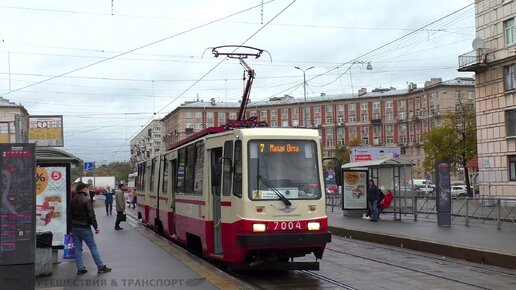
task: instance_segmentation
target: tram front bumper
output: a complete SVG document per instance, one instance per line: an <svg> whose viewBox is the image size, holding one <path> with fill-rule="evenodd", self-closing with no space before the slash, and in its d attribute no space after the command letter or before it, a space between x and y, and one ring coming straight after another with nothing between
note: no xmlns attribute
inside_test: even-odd
<svg viewBox="0 0 516 290"><path fill-rule="evenodd" d="M306 233L284 234L269 234L265 233L261 234L241 235L237 235L237 244L242 247L266 246L285 245L312 245L325 244L331 241L331 234L327 232L325 233Z"/></svg>

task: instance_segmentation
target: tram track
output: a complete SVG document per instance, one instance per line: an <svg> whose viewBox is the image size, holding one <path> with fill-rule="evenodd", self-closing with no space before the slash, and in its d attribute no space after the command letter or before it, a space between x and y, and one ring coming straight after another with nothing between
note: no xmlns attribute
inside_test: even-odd
<svg viewBox="0 0 516 290"><path fill-rule="evenodd" d="M445 262L449 264L453 264L471 269L475 269L480 272L485 273L490 273L512 277L516 279L516 274L503 271L486 268L487 265L484 265L484 267L475 265L473 262L468 263L456 261L455 259L448 259L436 257L433 255L426 254L412 250L408 250L403 248L399 248L390 246L385 246L378 244L374 244L375 249L380 249L388 251L395 253L399 253L411 255L415 257L419 257L434 260L440 262ZM357 240L353 240L345 238L342 238L341 241L349 243L359 244L365 246L371 246L371 242L366 242ZM326 250L332 251L331 247L326 247Z"/></svg>
<svg viewBox="0 0 516 290"><path fill-rule="evenodd" d="M425 275L434 277L452 282L480 289L490 290L493 288L490 288L459 280L459 279L452 278L437 274L422 270L412 268L405 266L368 257L350 253L330 248L326 247L326 251L330 251L336 253L353 257L373 262L385 265L392 267L398 268L413 272L419 273Z"/></svg>

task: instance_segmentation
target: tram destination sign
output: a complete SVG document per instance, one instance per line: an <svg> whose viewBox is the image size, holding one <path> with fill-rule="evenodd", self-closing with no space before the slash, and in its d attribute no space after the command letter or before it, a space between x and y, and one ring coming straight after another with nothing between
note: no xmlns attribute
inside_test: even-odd
<svg viewBox="0 0 516 290"><path fill-rule="evenodd" d="M302 147L298 145L292 143L264 142L259 144L260 152L261 153L298 153L302 152Z"/></svg>

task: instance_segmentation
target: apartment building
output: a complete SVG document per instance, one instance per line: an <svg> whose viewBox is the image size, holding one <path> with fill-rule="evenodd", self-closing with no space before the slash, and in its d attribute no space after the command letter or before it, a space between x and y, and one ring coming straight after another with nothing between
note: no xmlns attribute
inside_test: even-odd
<svg viewBox="0 0 516 290"><path fill-rule="evenodd" d="M446 81L436 78L429 81L421 88L412 83L405 89L398 90L394 88L376 89L371 92L362 89L356 94L310 96L305 105L304 98L295 98L291 96L274 97L267 100L252 102L247 106L246 117L256 116L260 121L266 121L270 127L305 127L317 129L320 135L325 157L330 157L338 146L347 144L353 139L359 139L363 146L401 146L402 158L410 160L416 165L415 176L421 178L424 174L422 167L425 156L421 147L423 139L430 129L440 125L440 115L446 111L454 111L460 103L474 103L474 80L470 78L458 78ZM209 102L199 101L187 102L176 109L162 119L165 147L191 134L198 132L207 127L225 124L226 119L235 119L239 108L239 103L220 103L213 99Z"/></svg>
<svg viewBox="0 0 516 290"><path fill-rule="evenodd" d="M151 158L157 154L164 151L164 145L162 141L163 138L162 125L160 120L154 120L139 132L130 142L130 148L131 156L130 160L134 168L137 168L138 163Z"/></svg>
<svg viewBox="0 0 516 290"><path fill-rule="evenodd" d="M516 192L516 16L516 1L510 0L477 0L475 4L476 26L476 37L473 43L474 50L459 56L459 71L475 71L476 86L475 88L476 102L477 126L479 181L481 195L515 196Z"/></svg>
<svg viewBox="0 0 516 290"><path fill-rule="evenodd" d="M0 143L28 143L28 121L29 115L27 111L23 105L11 102L7 99L0 97Z"/></svg>

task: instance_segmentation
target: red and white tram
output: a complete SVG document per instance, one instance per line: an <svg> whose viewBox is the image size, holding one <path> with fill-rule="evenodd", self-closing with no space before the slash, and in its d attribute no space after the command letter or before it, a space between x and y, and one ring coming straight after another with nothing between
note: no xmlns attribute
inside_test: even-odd
<svg viewBox="0 0 516 290"><path fill-rule="evenodd" d="M323 179L320 140L317 130L290 128L243 128L208 134L177 147L139 165L137 181L138 203L138 214L144 223L198 252L208 259L220 261L235 269L318 269L319 265L317 260L322 258L326 243L332 240L328 231ZM296 262L293 258L305 256L312 253L315 257L314 262Z"/></svg>

